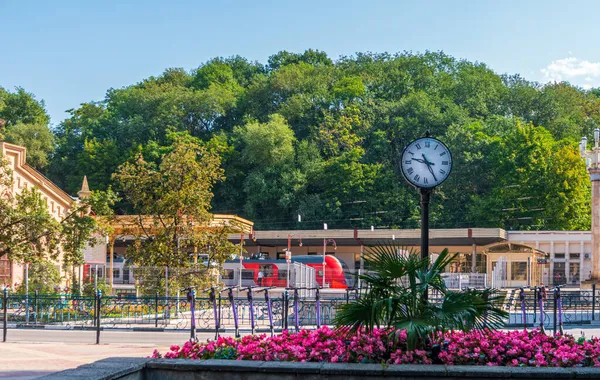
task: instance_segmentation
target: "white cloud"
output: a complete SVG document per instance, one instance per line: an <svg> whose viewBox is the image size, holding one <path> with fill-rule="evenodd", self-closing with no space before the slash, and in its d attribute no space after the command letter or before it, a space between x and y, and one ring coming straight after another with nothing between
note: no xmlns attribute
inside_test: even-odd
<svg viewBox="0 0 600 380"><path fill-rule="evenodd" d="M552 61L551 63L541 70L545 82L555 82L566 81L584 88L600 87L600 62L592 62L585 60L581 60L575 57L570 57Z"/></svg>

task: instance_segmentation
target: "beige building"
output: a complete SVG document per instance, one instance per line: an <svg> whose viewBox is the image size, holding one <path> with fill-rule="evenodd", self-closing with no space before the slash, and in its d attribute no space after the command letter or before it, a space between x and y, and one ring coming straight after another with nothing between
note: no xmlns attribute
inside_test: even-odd
<svg viewBox="0 0 600 380"><path fill-rule="evenodd" d="M542 277L545 284L563 284L573 286L578 286L583 282L590 279L592 275L592 233L589 231L510 231L508 234L509 241L529 246L538 249L547 253L548 257L547 263L541 267L543 271Z"/></svg>
<svg viewBox="0 0 600 380"><path fill-rule="evenodd" d="M28 189L35 188L41 193L46 202L49 211L54 218L59 221L63 219L76 205L76 200L55 185L48 179L39 172L27 164L26 159L26 148L5 142L0 142L0 153L8 162L9 167L12 171L14 181L12 188L4 188L0 189L0 196L8 196L19 193L24 189ZM24 267L11 261L5 256L0 258L0 284L12 285L19 284L23 281L24 271ZM57 268L61 271L61 275L66 275L59 263L56 263Z"/></svg>

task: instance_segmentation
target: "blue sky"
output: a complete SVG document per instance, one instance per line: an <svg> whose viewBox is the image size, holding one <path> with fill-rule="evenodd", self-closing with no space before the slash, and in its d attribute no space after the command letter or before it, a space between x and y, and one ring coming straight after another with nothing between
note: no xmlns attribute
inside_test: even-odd
<svg viewBox="0 0 600 380"><path fill-rule="evenodd" d="M384 52L440 50L457 57L483 62L498 73L519 73L526 78L539 81L566 80L583 87L600 86L600 32L597 26L600 1L590 0L564 1L553 0L391 1L311 1L213 1L142 1L0 0L0 86L10 90L19 85L43 100L55 126L66 117L65 110L78 107L81 102L102 100L107 89L127 86L152 75L159 75L166 67L182 67L189 70L216 56L238 55L265 63L269 56L281 50L301 52L309 48L324 50L332 58L364 51Z"/></svg>

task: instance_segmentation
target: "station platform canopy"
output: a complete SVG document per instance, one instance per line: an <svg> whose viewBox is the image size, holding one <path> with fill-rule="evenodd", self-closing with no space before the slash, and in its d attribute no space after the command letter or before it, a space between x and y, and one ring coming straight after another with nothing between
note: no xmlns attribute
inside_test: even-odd
<svg viewBox="0 0 600 380"><path fill-rule="evenodd" d="M304 245L314 246L323 245L323 239L335 239L337 246L365 246L394 243L400 245L413 246L420 245L421 229L331 229L327 230L286 230L256 231L251 235L244 235L244 246L287 246L288 237L292 235L294 239L301 238ZM470 229L431 229L429 234L431 246L469 246L475 244L479 246L484 246L496 243L508 241L508 235L505 230L497 228L474 228ZM229 240L237 244L241 239L241 234L229 234Z"/></svg>
<svg viewBox="0 0 600 380"><path fill-rule="evenodd" d="M109 240L116 240L124 242L128 240L134 240L136 235L140 233L154 233L157 227L155 223L155 219L151 216L137 215L118 215L113 218L112 223L112 232ZM236 215L220 214L213 214L212 218L209 222L196 225L194 229L202 230L219 229L217 228L227 227L237 235L239 240L241 233L246 234L252 234L253 222L240 217Z"/></svg>

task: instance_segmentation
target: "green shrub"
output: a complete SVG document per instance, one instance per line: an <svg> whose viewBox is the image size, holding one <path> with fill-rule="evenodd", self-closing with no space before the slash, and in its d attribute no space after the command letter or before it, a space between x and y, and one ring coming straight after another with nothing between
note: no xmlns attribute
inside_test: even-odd
<svg viewBox="0 0 600 380"><path fill-rule="evenodd" d="M45 260L42 260L37 262L29 264L28 276L29 278L29 294L33 294L37 290L39 294L56 294L58 288L61 284L61 279L60 272L53 263ZM16 289L16 294L25 294L26 289L25 284L25 280Z"/></svg>

